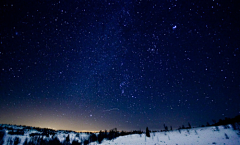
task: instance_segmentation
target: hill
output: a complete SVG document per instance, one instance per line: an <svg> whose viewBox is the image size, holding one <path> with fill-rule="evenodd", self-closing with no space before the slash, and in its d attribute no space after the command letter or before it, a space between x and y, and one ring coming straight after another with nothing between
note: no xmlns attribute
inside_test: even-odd
<svg viewBox="0 0 240 145"><path fill-rule="evenodd" d="M27 145L29 144L34 145L41 145L61 144L68 145L72 144L76 145L85 144L95 145L99 144L106 145L112 144L116 145L118 144L133 145L139 145L143 144L150 145L160 145L164 144L173 145L182 145L184 144L189 145L191 144L196 145L215 144L236 145L240 144L240 127L239 123L234 123L236 124L232 124L217 126L211 126L195 128L181 129L169 131L155 132L150 132L150 137L146 137L145 133L139 132L132 132L133 134L126 133L122 132L121 133L116 130L117 129L103 132L95 133L81 133L72 131L58 130L54 130L46 128L39 128L26 126L8 125L4 124L0 125L0 144L7 145L9 144L12 145L22 144ZM112 136L115 134L117 136Z"/></svg>

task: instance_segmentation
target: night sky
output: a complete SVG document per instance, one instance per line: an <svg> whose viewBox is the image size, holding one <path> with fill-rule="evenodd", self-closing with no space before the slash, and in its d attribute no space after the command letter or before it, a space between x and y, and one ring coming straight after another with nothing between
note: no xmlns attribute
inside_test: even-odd
<svg viewBox="0 0 240 145"><path fill-rule="evenodd" d="M93 131L116 128L120 130L143 130L148 126L150 130L163 130L163 124L177 128L190 122L192 126L206 125L206 122L212 123L212 119L217 120L240 115L240 5L232 0L211 0L207 1L193 0L121 0L64 0L56 1L44 0L40 2L23 0L17 2L5 0L0 5L0 116L0 124L14 124L72 130L86 130Z"/></svg>

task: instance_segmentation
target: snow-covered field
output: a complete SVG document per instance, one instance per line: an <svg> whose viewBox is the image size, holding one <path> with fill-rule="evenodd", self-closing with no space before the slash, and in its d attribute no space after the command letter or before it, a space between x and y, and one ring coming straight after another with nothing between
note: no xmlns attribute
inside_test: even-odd
<svg viewBox="0 0 240 145"><path fill-rule="evenodd" d="M188 129L183 129L182 128L181 133L177 130L166 132L158 132L152 133L150 134L150 138L145 136L145 134L140 135L134 134L135 135L122 136L110 141L106 140L102 141L102 145L206 145L210 144L227 145L240 145L240 136L239 131L233 130L231 126L231 125L228 126L230 127L226 129L225 130L223 126L219 126L219 130L218 132L216 127L207 127ZM91 145L93 145L97 144L96 141L95 143L91 143Z"/></svg>
<svg viewBox="0 0 240 145"><path fill-rule="evenodd" d="M160 132L150 133L150 137L146 137L145 133L141 134L136 134L124 136L121 136L113 140L108 140L104 139L101 145L136 145L205 145L209 144L230 145L240 145L240 133L239 129L237 130L233 130L232 125L222 126L215 127L217 126L206 127L187 129L176 130L165 132ZM19 144L23 144L26 139L30 140L30 133L41 133L33 128L32 129L24 130L24 135L12 135L8 134L9 130L5 127L11 127L14 129L23 129L25 128L14 126L1 126L5 128L0 131L5 132L3 139L4 142L3 145L9 144L9 139L14 140L16 136L21 140ZM81 133L64 131L56 131L54 137L57 137L61 143L65 141L67 136L69 135L70 143L74 140L83 143L84 140L88 140L89 134L85 133ZM99 142L93 142L89 145L97 145ZM52 138L52 135L49 135L49 138ZM47 138L45 135L43 138Z"/></svg>
<svg viewBox="0 0 240 145"><path fill-rule="evenodd" d="M40 134L43 132L38 131L35 129L34 128L30 129L25 129L24 127L11 125L3 125L1 126L5 129L1 130L0 131L6 132L3 138L4 143L2 144L4 145L8 145L10 140L14 141L14 140L17 136L20 140L20 141L19 145L22 145L27 138L28 142L30 139L30 134L34 133L38 133ZM62 142L65 141L67 136L69 135L70 142L71 144L73 140L80 142L86 140L88 140L89 136L89 134L85 133L81 133L65 131L56 131L54 137L57 137L61 143ZM10 132L8 129L5 128L13 128L11 129L16 130L23 129L24 131L24 135L11 135L7 133ZM43 139L47 139L48 137L44 136L43 135ZM51 138L54 136L49 134L49 138ZM0 144L1 145L1 141Z"/></svg>

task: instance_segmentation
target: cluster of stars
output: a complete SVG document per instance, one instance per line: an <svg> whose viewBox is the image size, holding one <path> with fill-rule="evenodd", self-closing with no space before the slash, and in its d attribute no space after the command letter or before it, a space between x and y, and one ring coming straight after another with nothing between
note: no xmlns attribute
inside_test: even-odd
<svg viewBox="0 0 240 145"><path fill-rule="evenodd" d="M0 56L1 64L1 90L0 115L4 118L0 123L14 123L38 126L42 126L41 121L47 126L60 127L47 124L47 120L58 120L59 124L64 124L65 129L82 130L95 130L117 128L128 130L149 127L155 129L161 129L163 123L167 123L175 127L180 126L182 122L190 122L194 126L198 126L210 120L228 116L233 117L239 113L239 106L238 106L240 90L239 77L239 41L239 26L236 20L239 13L234 6L234 2L222 2L214 1L204 2L200 1L187 3L178 1L161 2L153 1L136 1L132 2L124 1L103 2L99 1L81 1L69 2L64 0L57 2L34 2L24 5L18 2L14 3L6 2L1 6L2 16L1 44Z"/></svg>

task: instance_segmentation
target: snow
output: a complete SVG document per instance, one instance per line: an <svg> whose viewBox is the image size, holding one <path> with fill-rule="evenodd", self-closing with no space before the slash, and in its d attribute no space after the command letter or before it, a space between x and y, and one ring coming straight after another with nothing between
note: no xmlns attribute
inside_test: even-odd
<svg viewBox="0 0 240 145"><path fill-rule="evenodd" d="M144 135L146 134L136 134L124 136L121 136L113 140L108 140L104 139L101 144L102 145L129 145L161 145L165 144L170 145L205 145L210 144L233 145L240 145L240 130L233 130L232 125L227 126L221 126L215 127L217 126L206 127L187 129L176 130L164 132L159 132L151 133L149 138ZM73 140L77 140L80 142L88 139L90 134L85 133L81 133L65 131L57 131L55 135L62 143L66 138L69 134L70 144ZM4 141L3 145L7 145L8 138L14 140L15 137L19 137L21 140L20 144L23 144L26 138L30 139L29 135L32 133L41 133L36 130L32 128L25 131L24 135L13 135L7 134L8 130L6 128L2 130L5 131ZM13 129L24 129L20 127L12 126ZM89 144L92 145L98 145L97 141ZM6 127L11 127L10 125ZM52 135L49 136L52 137Z"/></svg>
<svg viewBox="0 0 240 145"><path fill-rule="evenodd" d="M108 140L104 140L101 145L107 145L111 144L118 145L130 145L128 144L135 145L161 145L165 144L170 145L205 145L209 144L234 145L239 145L240 143L240 136L238 136L239 131L234 131L231 127L226 129L222 126L219 126L219 131L217 131L216 127L206 127L200 128L186 129L182 129L180 134L178 130L166 132L158 132L152 133L150 134L150 138L146 137L145 134L140 135L138 134L130 135L126 136L122 136L110 141ZM98 143L94 142L96 143L91 143L91 145L95 145ZM227 139L226 135L227 135L229 139Z"/></svg>
<svg viewBox="0 0 240 145"><path fill-rule="evenodd" d="M11 128L15 130L19 129L23 129L25 128L21 126L9 125L7 125L5 124L1 126L6 129L3 129L4 132L5 130L5 135L3 139L4 140L4 144L2 145L7 145L7 144L8 139L14 140L16 137L20 138L20 145L22 145L26 139L27 137L29 142L30 139L30 134L33 133L37 133L41 134L43 132L40 132L32 128L24 131L24 135L12 135L8 134L9 130L5 128ZM89 137L90 136L86 133L81 133L64 131L57 131L55 135L60 141L61 142L63 142L69 134L70 142L71 144L73 140L78 140L76 141L81 142L81 140L87 140ZM52 135L49 135L49 138L52 138ZM43 138L47 138L45 135Z"/></svg>
<svg viewBox="0 0 240 145"><path fill-rule="evenodd" d="M61 132L59 132L56 134L57 138L61 141L59 142L63 142L69 134L70 142L73 142L71 141L76 140L80 142L82 141L80 140L87 140L89 137L89 135L85 133L79 133L79 137L76 137L77 133L73 132L67 133Z"/></svg>

